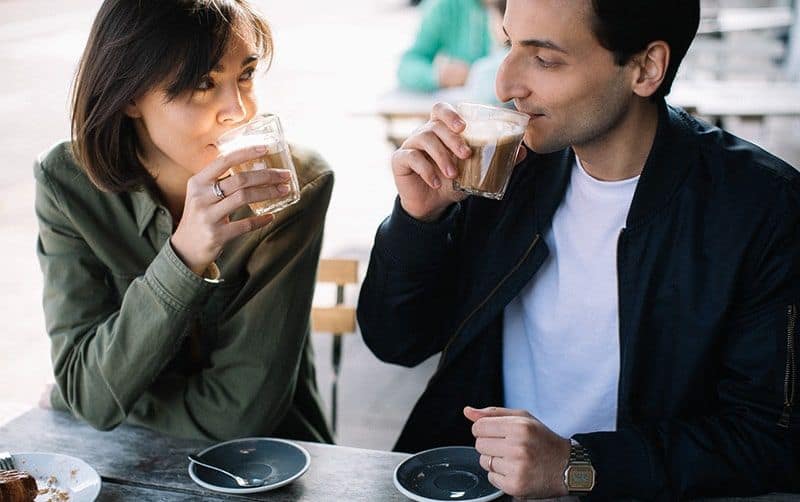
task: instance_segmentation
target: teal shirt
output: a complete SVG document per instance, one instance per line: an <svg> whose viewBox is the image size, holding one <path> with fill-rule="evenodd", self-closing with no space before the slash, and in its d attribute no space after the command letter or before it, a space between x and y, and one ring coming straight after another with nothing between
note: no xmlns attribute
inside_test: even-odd
<svg viewBox="0 0 800 502"><path fill-rule="evenodd" d="M398 70L399 83L402 88L413 91L430 92L439 89L434 61L438 54L463 61L470 64L490 53L493 39L490 34L486 9L479 0L426 0L421 6L424 11L420 28L413 45L403 54Z"/></svg>

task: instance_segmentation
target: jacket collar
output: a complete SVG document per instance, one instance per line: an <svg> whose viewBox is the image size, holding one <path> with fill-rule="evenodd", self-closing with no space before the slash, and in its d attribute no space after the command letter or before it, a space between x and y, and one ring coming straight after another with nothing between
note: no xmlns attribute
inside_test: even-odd
<svg viewBox="0 0 800 502"><path fill-rule="evenodd" d="M140 236L144 234L145 230L150 223L155 213L159 206L151 188L147 187L143 187L136 191L129 192L136 221L138 230Z"/></svg>
<svg viewBox="0 0 800 502"><path fill-rule="evenodd" d="M655 138L636 189L626 221L626 228L635 228L652 220L673 198L699 154L696 142L691 141L692 120L683 110L670 107L662 100L658 108L658 123Z"/></svg>

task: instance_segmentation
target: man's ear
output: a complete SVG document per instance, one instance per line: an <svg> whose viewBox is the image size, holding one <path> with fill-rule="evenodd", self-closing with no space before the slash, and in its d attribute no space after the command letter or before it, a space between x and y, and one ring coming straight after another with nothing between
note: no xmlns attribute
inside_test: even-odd
<svg viewBox="0 0 800 502"><path fill-rule="evenodd" d="M140 110L136 101L131 99L128 104L124 107L123 111L128 117L136 119L137 118L141 118L142 114Z"/></svg>
<svg viewBox="0 0 800 502"><path fill-rule="evenodd" d="M662 84L665 78L670 59L670 49L668 43L661 41L654 41L649 44L646 49L633 58L632 62L635 66L636 71L633 73L634 80L632 88L635 93L642 97L649 97L656 93L656 92Z"/></svg>

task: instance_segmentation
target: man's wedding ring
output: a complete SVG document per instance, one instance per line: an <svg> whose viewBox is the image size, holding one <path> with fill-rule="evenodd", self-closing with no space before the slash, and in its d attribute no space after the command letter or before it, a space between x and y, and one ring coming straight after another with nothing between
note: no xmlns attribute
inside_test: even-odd
<svg viewBox="0 0 800 502"><path fill-rule="evenodd" d="M225 198L225 194L221 188L219 183L219 179L215 181L212 187L213 192L216 197L221 200Z"/></svg>

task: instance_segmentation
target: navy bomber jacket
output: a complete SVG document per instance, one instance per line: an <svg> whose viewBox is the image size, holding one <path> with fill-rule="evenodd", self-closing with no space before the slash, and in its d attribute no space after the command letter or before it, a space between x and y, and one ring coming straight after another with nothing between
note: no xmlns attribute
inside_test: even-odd
<svg viewBox="0 0 800 502"><path fill-rule="evenodd" d="M655 141L638 184L624 228L618 239L618 280L620 328L620 368L617 429L613 432L590 432L572 436L589 450L598 480L589 500L633 499L675 500L701 496L752 495L774 491L800 492L800 389L797 346L800 317L800 174L789 165L753 145L662 103ZM397 203L391 216L380 226L359 301L358 318L366 343L380 360L412 367L440 352L440 365L412 412L395 448L411 453L438 446L475 444L462 407L503 405L502 324L504 308L533 277L549 253L543 236L564 194L575 155L568 149L543 156L532 152L516 169L503 202L473 197L452 206L439 222L423 223L408 216Z"/></svg>

